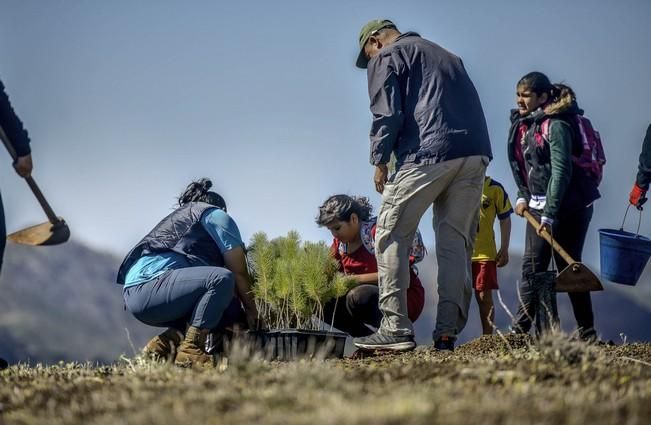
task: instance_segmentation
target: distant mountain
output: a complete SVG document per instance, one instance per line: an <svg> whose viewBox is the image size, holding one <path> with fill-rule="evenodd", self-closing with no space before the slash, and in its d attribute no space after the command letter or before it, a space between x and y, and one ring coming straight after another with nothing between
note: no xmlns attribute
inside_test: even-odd
<svg viewBox="0 0 651 425"><path fill-rule="evenodd" d="M124 309L120 286L113 283L120 259L114 255L98 251L77 242L72 241L57 247L28 247L9 243L5 258L5 263L0 281L0 355L13 363L22 361L54 363L60 361L82 361L113 362L123 353L131 355L159 330L139 323ZM651 285L645 285L650 278L644 276L639 285L633 289L607 283L605 292L593 294L597 328L602 338L621 342L620 334L625 335L628 341L651 341ZM436 298L436 262L431 254L419 266L421 278L426 289L426 309L415 324L417 340L421 343L430 344L434 323ZM512 313L517 309L516 283L519 279L520 258L512 254L511 263L499 272L502 298ZM468 325L460 337L460 342L468 341L480 335L480 326L476 304L473 299ZM572 330L575 325L567 295L562 294L558 296L561 320L565 329ZM497 324L502 330L509 326L509 318L495 296L497 307Z"/></svg>
<svg viewBox="0 0 651 425"><path fill-rule="evenodd" d="M124 310L120 286L113 284L120 259L113 255L97 251L77 242L71 241L63 245L50 247L31 247L8 243L0 284L0 356L12 363L19 361L41 362L74 361L87 361L110 362L116 360L122 353L133 354L131 343L137 348L142 347L149 337L156 333L156 329L140 324Z"/></svg>

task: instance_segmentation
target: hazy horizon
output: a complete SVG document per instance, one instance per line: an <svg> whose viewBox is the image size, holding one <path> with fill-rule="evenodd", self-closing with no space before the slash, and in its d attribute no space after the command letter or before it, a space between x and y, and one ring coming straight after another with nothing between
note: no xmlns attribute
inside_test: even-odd
<svg viewBox="0 0 651 425"><path fill-rule="evenodd" d="M514 106L514 85L522 74L536 69L575 88L581 106L603 137L608 161L585 252L586 261L598 264L598 228L620 226L645 130L651 120L647 105L651 87L651 30L648 25L651 2L639 0L626 2L552 1L541 3L464 1L460 2L330 2L296 1L224 3L147 0L142 2L4 1L0 18L0 77L31 137L36 178L57 213L68 220L75 239L121 256L174 206L175 198L193 178L209 176L226 201L246 241L260 229L274 237L296 228L306 240L330 240L329 233L313 224L318 205L331 193L366 194L379 207L368 159L370 117L365 73L354 67L359 29L367 20L381 16L392 19L402 31L413 30L461 56L481 98L488 123L495 158L488 170L515 198L515 188L505 153L509 109ZM0 153L0 184L9 232L46 219L30 192L12 171L7 153ZM515 218L511 245L514 252L523 249L523 220ZM435 245L430 211L419 225L428 247ZM642 233L651 235L651 225L643 220Z"/></svg>

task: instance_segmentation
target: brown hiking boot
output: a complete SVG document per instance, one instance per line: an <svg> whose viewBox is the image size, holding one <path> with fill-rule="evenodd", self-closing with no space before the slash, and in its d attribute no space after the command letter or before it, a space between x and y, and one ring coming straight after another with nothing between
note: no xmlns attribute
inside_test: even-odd
<svg viewBox="0 0 651 425"><path fill-rule="evenodd" d="M175 365L182 367L214 368L214 359L212 355L206 353L205 348L206 339L209 331L208 329L200 329L191 325L187 330L185 338L178 347Z"/></svg>
<svg viewBox="0 0 651 425"><path fill-rule="evenodd" d="M172 328L168 328L167 330L151 339L146 345L143 350L144 355L152 359L160 361L165 360L173 361L176 354L177 348L181 342L183 336L181 332Z"/></svg>

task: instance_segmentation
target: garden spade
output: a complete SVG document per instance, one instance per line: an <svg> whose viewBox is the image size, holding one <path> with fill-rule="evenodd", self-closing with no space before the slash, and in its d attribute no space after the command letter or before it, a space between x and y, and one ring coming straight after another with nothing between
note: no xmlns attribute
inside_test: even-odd
<svg viewBox="0 0 651 425"><path fill-rule="evenodd" d="M593 272L588 269L584 264L574 261L570 255L552 238L550 234L543 230L542 236L565 261L568 265L565 269L560 272L556 278L554 289L557 292L576 292L599 291L604 289L600 281ZM539 222L525 209L524 216L536 230L539 226Z"/></svg>
<svg viewBox="0 0 651 425"><path fill-rule="evenodd" d="M54 245L66 242L70 236L70 231L63 218L57 216L52 209L32 177L25 178L25 179L50 221L23 229L9 235L8 239L14 242L29 245ZM17 155L4 130L0 126L0 138L14 161L17 159Z"/></svg>

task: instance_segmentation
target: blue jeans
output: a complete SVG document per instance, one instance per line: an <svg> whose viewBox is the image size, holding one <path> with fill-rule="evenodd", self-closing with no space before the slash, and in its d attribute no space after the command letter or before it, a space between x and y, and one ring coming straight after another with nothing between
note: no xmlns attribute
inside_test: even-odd
<svg viewBox="0 0 651 425"><path fill-rule="evenodd" d="M234 296L234 276L228 269L217 267L191 267L174 270L169 270L160 276L149 281L135 286L125 288L123 293L126 306L136 319L151 326L174 328L184 332L187 324L203 329L216 329L224 313L232 303Z"/></svg>

